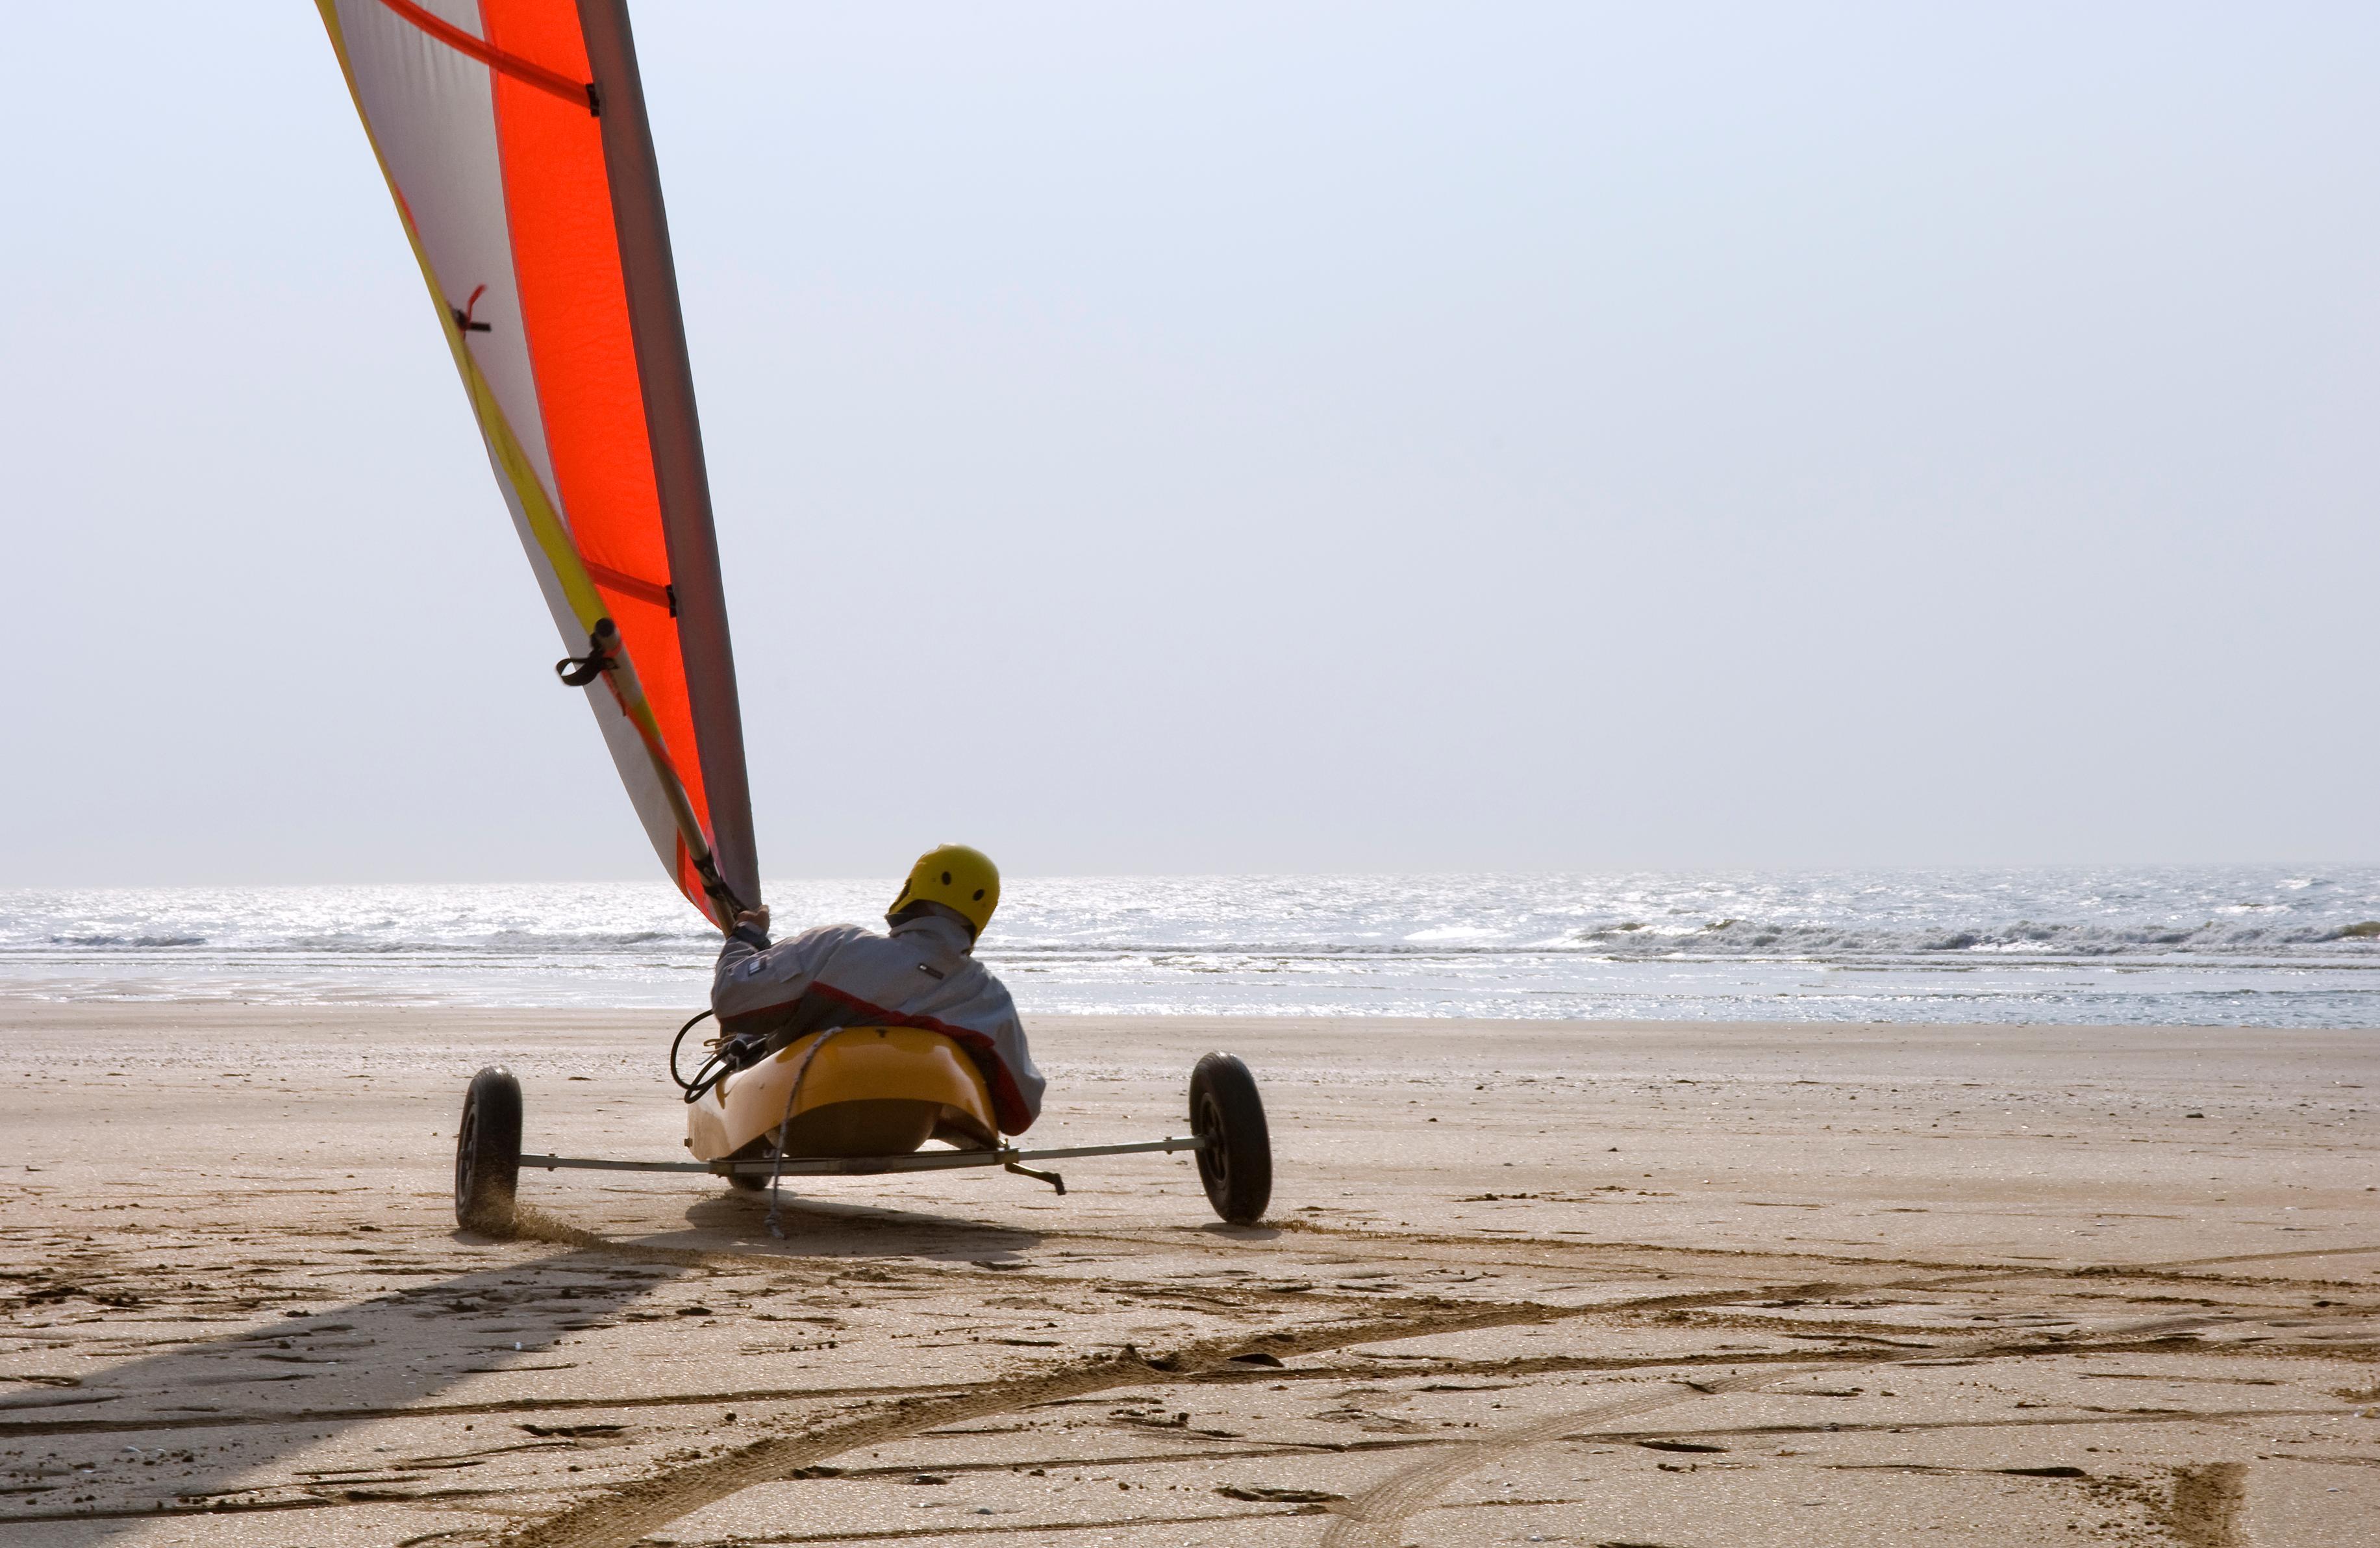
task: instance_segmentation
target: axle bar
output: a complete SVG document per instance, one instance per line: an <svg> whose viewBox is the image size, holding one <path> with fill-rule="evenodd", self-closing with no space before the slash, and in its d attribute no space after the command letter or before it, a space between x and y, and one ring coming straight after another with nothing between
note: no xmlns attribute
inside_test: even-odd
<svg viewBox="0 0 2380 1548"><path fill-rule="evenodd" d="M705 1163L614 1160L525 1154L519 1158L523 1168L653 1172L676 1172L762 1177L771 1176L868 1175L894 1172L938 1170L992 1166L1010 1167L1026 1163L1092 1156L1202 1150L1208 1143L1204 1136L1171 1137L1159 1141L1025 1151L1007 1146L995 1149L925 1151L886 1156L761 1158Z"/></svg>

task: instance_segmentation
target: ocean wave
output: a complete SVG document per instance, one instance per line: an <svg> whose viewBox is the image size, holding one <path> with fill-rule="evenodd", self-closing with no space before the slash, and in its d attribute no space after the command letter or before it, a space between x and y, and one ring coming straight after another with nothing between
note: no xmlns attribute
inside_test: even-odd
<svg viewBox="0 0 2380 1548"><path fill-rule="evenodd" d="M557 955L631 953L657 949L708 953L717 950L718 934L707 931L548 932L510 929L467 935L401 937L313 934L213 937L199 935L90 933L54 934L38 940L0 941L0 959L49 949L133 953L212 947L218 951L267 955L395 957L467 953L549 957Z"/></svg>
<svg viewBox="0 0 2380 1548"><path fill-rule="evenodd" d="M2310 953L2380 957L2380 924L2263 926L2211 921L2198 925L2046 924L2022 920L1998 925L1941 925L1900 931L1725 918L1695 925L1653 926L1635 922L1577 928L1552 939L1488 941L1469 931L1460 937L1369 941L1285 939L1006 941L986 945L986 956L1108 955L1143 957L1199 953L1231 956L1295 955L1431 958L1577 953L1620 960L1752 957L1821 961L1912 958L1961 954L2091 958L2131 955L2161 956L2287 957Z"/></svg>
<svg viewBox="0 0 2380 1548"><path fill-rule="evenodd" d="M1633 922L1576 931L1572 938L1577 944L1627 956L1690 954L1717 956L1899 957L1964 953L2031 954L2076 957L2211 954L2237 956L2290 955L2312 949L2380 952L2380 922L2253 924L2209 920L2195 925L2148 922L2116 925L2019 919L1998 924L1940 925L1899 931L1725 918L1690 929L1649 929Z"/></svg>
<svg viewBox="0 0 2380 1548"><path fill-rule="evenodd" d="M1148 1010L1278 1014L1833 1016L1896 1020L1954 1014L1984 1020L2241 1021L2380 1027L2380 868L2214 867L1555 876L1016 877L981 953L1031 1014ZM353 998L376 995L498 1004L686 1006L699 1000L719 937L674 891L658 883L0 890L0 993ZM878 920L893 886L881 881L771 883L779 937L818 924Z"/></svg>
<svg viewBox="0 0 2380 1548"><path fill-rule="evenodd" d="M1474 957L1587 956L1617 961L1741 958L1828 961L1968 956L2060 958L2157 957L2290 958L2309 955L2380 959L2380 924L2265 926L2211 921L2195 926L2045 924L2028 921L1894 931L1726 918L1693 925L1647 926L1632 922L1575 929L1549 938L1495 941L1486 930L1431 932L1397 940L1350 940L1319 937L1000 939L986 942L986 961L1333 958L1415 961ZM177 934L54 934L39 941L0 942L0 960L63 951L99 953L186 952L202 949L245 956L329 958L479 957L540 959L654 955L710 958L720 938L708 931L561 932L505 929L475 934L395 938L312 934L225 939Z"/></svg>
<svg viewBox="0 0 2380 1548"><path fill-rule="evenodd" d="M51 936L50 944L87 949L140 950L201 947L208 944L207 937L200 936L172 935L118 935L96 934L75 936Z"/></svg>

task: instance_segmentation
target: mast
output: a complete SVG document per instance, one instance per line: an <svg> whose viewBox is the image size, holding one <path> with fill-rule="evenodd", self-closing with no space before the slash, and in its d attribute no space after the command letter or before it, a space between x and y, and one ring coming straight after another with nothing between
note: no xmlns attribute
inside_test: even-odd
<svg viewBox="0 0 2380 1548"><path fill-rule="evenodd" d="M668 556L671 586L716 861L728 888L749 908L761 902L739 704L711 504L690 366L659 173L625 0L577 0L578 17L590 65L637 365Z"/></svg>

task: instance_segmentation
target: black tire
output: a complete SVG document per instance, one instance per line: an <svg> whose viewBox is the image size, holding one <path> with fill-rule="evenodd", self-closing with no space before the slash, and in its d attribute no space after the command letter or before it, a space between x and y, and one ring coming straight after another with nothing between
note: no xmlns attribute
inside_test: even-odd
<svg viewBox="0 0 2380 1548"><path fill-rule="evenodd" d="M523 1097L517 1078L500 1065L482 1069L468 1085L458 1128L455 1179L455 1214L458 1224L466 1229L499 1234L510 1227L514 1213L523 1129Z"/></svg>
<svg viewBox="0 0 2380 1548"><path fill-rule="evenodd" d="M1189 1087L1189 1115L1193 1132L1208 1143L1196 1153L1199 1177L1216 1214L1227 1223L1245 1226L1259 1220L1269 1200L1273 1179L1269 1129L1256 1082L1245 1064L1235 1057L1217 1052L1203 1056L1195 1066Z"/></svg>
<svg viewBox="0 0 2380 1548"><path fill-rule="evenodd" d="M726 1159L738 1163L771 1160L774 1155L774 1130L749 1143ZM733 1191L745 1193L759 1193L768 1191L770 1179L767 1176L731 1172L722 1179Z"/></svg>

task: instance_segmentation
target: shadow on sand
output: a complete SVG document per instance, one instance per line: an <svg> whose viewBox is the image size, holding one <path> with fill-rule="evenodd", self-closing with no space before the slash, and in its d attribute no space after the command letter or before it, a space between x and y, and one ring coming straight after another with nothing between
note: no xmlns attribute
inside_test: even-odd
<svg viewBox="0 0 2380 1548"><path fill-rule="evenodd" d="M100 1543L160 1513L286 1509L352 1503L360 1485L339 1471L294 1480L307 1494L289 1497L290 1476L275 1465L361 1423L438 1409L436 1396L473 1374L574 1369L557 1347L566 1336L617 1315L688 1268L665 1263L610 1263L594 1253L577 1252L476 1270L108 1367L70 1388L0 1402L0 1460L13 1474L0 1523L90 1518L93 1530L72 1541ZM440 1477L397 1458L371 1469L375 1478L410 1473L417 1483ZM240 1482L270 1478L282 1486L263 1499ZM510 1426L498 1445L529 1438ZM523 1410L552 1406L529 1399L512 1406Z"/></svg>
<svg viewBox="0 0 2380 1548"><path fill-rule="evenodd" d="M965 1263L1023 1266L1022 1253L1041 1243L1041 1235L1028 1229L987 1224L955 1216L877 1205L861 1205L783 1194L776 1209L783 1240L774 1239L769 1230L770 1201L766 1194L730 1193L703 1199L685 1212L692 1233L647 1239L647 1245L686 1247L725 1240L734 1249L801 1259L910 1257L948 1264Z"/></svg>
<svg viewBox="0 0 2380 1548"><path fill-rule="evenodd" d="M340 1433L370 1421L438 1414L492 1415L470 1439L489 1453L586 1444L569 1432L565 1411L651 1401L649 1391L623 1397L619 1371L554 1376L542 1395L438 1400L468 1376L580 1370L565 1339L615 1321L662 1316L638 1305L656 1289L693 1273L824 1260L911 1258L1009 1264L1040 1240L1034 1233L932 1215L790 1198L782 1201L783 1241L769 1236L765 1195L705 1197L686 1212L690 1229L613 1241L531 1205L522 1210L516 1240L545 1240L564 1249L552 1255L480 1268L114 1365L66 1385L0 1400L0 1529L52 1521L43 1541L96 1545L161 1516L299 1510L386 1500L461 1499L504 1492L468 1487L471 1454L370 1457L354 1468L330 1468ZM504 1416L549 1416L566 1418L532 1429ZM301 1453L320 1449L322 1467L292 1469ZM465 1250L484 1240L456 1233Z"/></svg>

